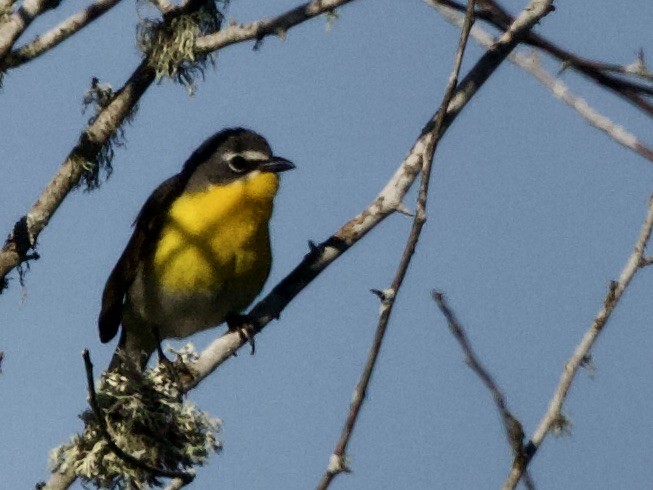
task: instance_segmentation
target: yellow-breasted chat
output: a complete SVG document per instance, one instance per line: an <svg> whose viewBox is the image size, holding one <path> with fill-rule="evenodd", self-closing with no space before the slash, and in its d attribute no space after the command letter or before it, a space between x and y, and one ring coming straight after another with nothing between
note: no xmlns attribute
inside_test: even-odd
<svg viewBox="0 0 653 490"><path fill-rule="evenodd" d="M268 142L259 134L243 128L231 128L219 132L207 139L184 164L180 172L162 183L147 199L135 222L133 234L106 282L98 322L101 342L105 343L113 339L122 325L118 349L123 351L122 356L144 366L162 338L181 338L220 324L231 317L237 317L260 292L269 274L272 260L269 233L269 223L273 208L273 201L279 187L279 173L295 167L290 161L273 155ZM110 368L115 368L120 362L119 356L114 356Z"/></svg>

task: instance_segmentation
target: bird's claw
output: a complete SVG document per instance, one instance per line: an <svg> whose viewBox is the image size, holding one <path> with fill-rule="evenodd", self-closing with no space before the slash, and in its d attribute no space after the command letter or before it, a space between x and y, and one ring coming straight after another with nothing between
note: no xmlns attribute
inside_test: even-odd
<svg viewBox="0 0 653 490"><path fill-rule="evenodd" d="M249 315L239 314L229 314L226 319L226 322L230 331L236 331L242 340L246 340L251 346L251 355L255 355L255 335L257 332L253 320Z"/></svg>
<svg viewBox="0 0 653 490"><path fill-rule="evenodd" d="M152 332L155 338L156 344L156 349L159 363L164 365L173 380L179 384L179 380L176 369L173 362L165 355L161 346L161 340L158 329L157 327L152 328Z"/></svg>

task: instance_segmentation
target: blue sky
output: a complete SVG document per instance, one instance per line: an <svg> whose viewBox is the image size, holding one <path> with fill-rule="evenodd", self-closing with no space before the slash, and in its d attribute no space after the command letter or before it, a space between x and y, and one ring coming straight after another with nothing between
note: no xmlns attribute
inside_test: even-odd
<svg viewBox="0 0 653 490"><path fill-rule="evenodd" d="M653 185L652 165L599 133L527 75L505 63L450 128L436 155L427 224L399 298L368 398L348 451L353 474L339 476L331 488L356 489L498 488L512 460L490 395L465 365L459 349L430 298L431 288L444 291L478 352L505 391L511 408L530 435L544 412L564 364L598 310L610 280L618 276L634 244ZM192 150L217 129L243 124L267 136L275 152L295 162L298 169L285 175L272 223L274 265L266 292L303 258L309 240L322 241L370 203L387 181L440 101L459 34L421 1L358 1L344 8L330 31L322 18L291 29L285 42L270 38L254 53L251 42L224 49L193 97L169 81L150 87L132 125L126 127L126 146L116 151L113 176L98 191L71 193L39 240L40 261L34 263L22 289L15 276L1 300L0 349L6 353L1 377L0 473L5 488L29 488L46 477L47 453L82 428L77 416L86 406L85 376L80 351L88 347L97 366L107 365L114 346L99 344L96 325L102 287L130 234L130 226L145 198L161 181L176 172ZM391 216L310 285L257 340L257 355L232 358L190 395L199 407L224 420L224 451L200 471L193 488L301 489L315 487L336 443L377 323L378 301L368 290L389 286L410 226L408 217ZM571 437L548 438L530 468L539 489L646 488L653 480L649 441L653 438L653 369L651 333L653 270L644 270L634 281L594 350L595 376L581 372L564 409L573 421ZM89 115L81 114L81 98L94 76L118 89L140 60L134 41L136 7L126 1L83 32L41 58L7 74L0 97L0 149L4 178L0 183L0 221L6 233L35 200L76 141ZM581 55L616 63L631 63L640 47L648 54L653 44L653 4L644 0L602 3L582 0L561 3L538 27L538 32ZM651 134L651 121L613 96L567 71L561 77L592 105L642 137ZM226 15L243 23L279 13L297 3L235 0ZM70 0L29 29L32 36L83 7L82 1ZM191 339L200 348L223 330L216 329ZM470 67L482 52L471 43L464 66ZM512 0L504 3L513 13L526 3ZM411 191L405 205L415 207Z"/></svg>

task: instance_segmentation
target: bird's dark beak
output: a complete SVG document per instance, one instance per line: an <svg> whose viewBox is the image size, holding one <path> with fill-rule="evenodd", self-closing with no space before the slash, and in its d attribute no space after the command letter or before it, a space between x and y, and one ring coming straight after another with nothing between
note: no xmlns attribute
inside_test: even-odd
<svg viewBox="0 0 653 490"><path fill-rule="evenodd" d="M280 157L273 157L270 161L262 164L259 169L264 172L271 172L278 173L288 171L297 167L290 161Z"/></svg>

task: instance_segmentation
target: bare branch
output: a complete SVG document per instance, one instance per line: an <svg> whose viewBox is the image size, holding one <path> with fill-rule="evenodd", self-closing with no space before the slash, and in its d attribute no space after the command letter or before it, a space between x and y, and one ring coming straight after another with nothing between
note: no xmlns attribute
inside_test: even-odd
<svg viewBox="0 0 653 490"><path fill-rule="evenodd" d="M510 490L515 488L528 464L541 445L548 433L555 429L563 418L561 411L564 401L580 367L586 363L595 342L603 330L623 294L637 272L646 265L643 259L645 249L650 239L653 228L653 194L649 199L647 214L632 252L618 280L611 283L602 305L593 322L576 348L572 356L565 365L558 385L549 404L547 411L538 425L527 446L526 460L521 465L515 462L503 486L503 490Z"/></svg>
<svg viewBox="0 0 653 490"><path fill-rule="evenodd" d="M32 60L47 51L53 48L85 27L105 13L122 0L98 0L83 10L71 16L58 25L32 41L10 52L0 66L4 69L14 68Z"/></svg>
<svg viewBox="0 0 653 490"><path fill-rule="evenodd" d="M278 17L243 25L232 25L228 28L200 38L196 42L196 47L199 53L207 53L228 45L248 40L261 41L265 36L274 35L282 37L289 28L316 16L331 11L348 3L353 0L318 0L300 6Z"/></svg>
<svg viewBox="0 0 653 490"><path fill-rule="evenodd" d="M649 115L653 115L653 104L645 98L653 95L653 86L640 84L611 74L614 70L615 65L597 62L583 58L558 46L545 38L530 31L523 42L543 50L561 61L564 68L570 68L575 70L624 98ZM478 0L483 8L476 12L477 18L484 20L503 31L512 23L512 17L499 4L492 0ZM443 5L459 11L464 11L464 5L452 0L423 0L430 5Z"/></svg>
<svg viewBox="0 0 653 490"><path fill-rule="evenodd" d="M551 91L554 95L579 113L590 124L605 133L619 144L633 151L653 163L653 149L643 144L638 138L623 127L617 124L593 108L582 98L572 93L565 83L553 76L542 67L535 56L528 56L515 52L513 54L514 62L533 76Z"/></svg>
<svg viewBox="0 0 653 490"><path fill-rule="evenodd" d="M585 100L571 92L566 84L552 75L543 68L535 55L527 56L515 50L509 57L509 61L518 66L534 77L546 87L558 98L575 110L589 123L606 134L620 144L652 162L653 162L653 149L643 144L637 137L596 110L589 106ZM453 9L434 3L435 8L441 13L446 20L460 27L463 22L463 16L459 14ZM491 35L477 25L472 29L471 35L480 45L489 48L494 41Z"/></svg>
<svg viewBox="0 0 653 490"><path fill-rule="evenodd" d="M519 462L523 465L526 458L526 454L523 443L524 433L522 425L518 419L514 417L508 408L505 397L490 373L483 365L474 351L464 330L457 319L454 313L448 305L443 294L437 291L433 291L432 296L446 320L450 330L460 345L465 357L466 362L477 375L490 392L495 402L498 411L501 416L507 439L513 451L514 461ZM526 487L531 488L534 486L531 481ZM525 475L530 480L526 469L524 469Z"/></svg>
<svg viewBox="0 0 653 490"><path fill-rule="evenodd" d="M653 95L653 86L639 84L622 78L610 76L606 72L617 72L616 65L598 62L586 59L559 47L535 33L530 33L525 41L533 46L544 50L562 61L565 67L571 67L601 84L628 98L632 95ZM484 6L494 18L507 25L512 22L511 15L494 0L482 0ZM651 110L653 105L648 103L640 108ZM638 104L636 99L631 99L632 103ZM641 97L637 98L643 101Z"/></svg>

